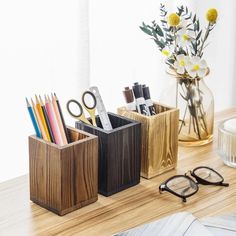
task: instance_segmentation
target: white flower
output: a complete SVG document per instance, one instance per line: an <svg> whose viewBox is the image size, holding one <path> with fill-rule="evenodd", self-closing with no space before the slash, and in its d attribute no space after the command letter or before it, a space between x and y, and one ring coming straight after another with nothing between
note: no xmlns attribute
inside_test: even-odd
<svg viewBox="0 0 236 236"><path fill-rule="evenodd" d="M184 55L185 54L180 54L182 55L177 55L176 57L176 61L174 62L174 66L177 71L178 74L184 74L185 72L185 68L186 66L189 62L189 57Z"/></svg>
<svg viewBox="0 0 236 236"><path fill-rule="evenodd" d="M161 53L165 56L168 57L170 57L174 51L174 46L172 45L168 46L166 46L162 49Z"/></svg>
<svg viewBox="0 0 236 236"><path fill-rule="evenodd" d="M186 66L186 69L188 73L192 78L196 78L197 76L201 78L205 76L207 74L208 68L206 61L203 58L201 61L201 58L197 56L191 58L190 59Z"/></svg>
<svg viewBox="0 0 236 236"><path fill-rule="evenodd" d="M177 31L177 41L180 46L186 46L190 45L194 38L194 34L193 31L188 30L185 28L181 28L181 29Z"/></svg>

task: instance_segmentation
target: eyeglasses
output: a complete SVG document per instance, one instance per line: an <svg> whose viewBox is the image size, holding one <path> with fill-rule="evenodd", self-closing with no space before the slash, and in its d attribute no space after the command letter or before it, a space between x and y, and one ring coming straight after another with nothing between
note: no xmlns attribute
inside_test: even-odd
<svg viewBox="0 0 236 236"><path fill-rule="evenodd" d="M204 166L200 166L191 171L189 171L183 175L177 175L170 178L160 185L159 188L160 194L161 192L166 191L178 197L182 198L183 202L186 202L186 199L191 196L197 193L199 188L198 186L199 184L206 185L223 186L228 187L229 185L228 183L224 183L224 179L218 172L211 168ZM187 175L189 172L190 174L193 178ZM195 179L196 181L193 180Z"/></svg>

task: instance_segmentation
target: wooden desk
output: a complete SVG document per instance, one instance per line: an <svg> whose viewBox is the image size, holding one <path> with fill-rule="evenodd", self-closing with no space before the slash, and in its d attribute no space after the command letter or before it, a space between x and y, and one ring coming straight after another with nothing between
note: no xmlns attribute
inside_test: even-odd
<svg viewBox="0 0 236 236"><path fill-rule="evenodd" d="M215 132L214 142L206 146L194 148L179 148L179 157L178 168L153 179L149 180L142 179L140 184L136 186L107 198L99 195L99 200L95 203L64 216L60 217L32 203L29 199L28 176L23 176L0 184L0 235L58 235L110 235L163 217L181 211L188 211L199 217L209 216L232 213L236 213L236 169L225 166L218 156L217 151L217 132ZM200 186L199 192L195 195L188 199L187 203L182 203L180 199L168 193L159 194L158 189L159 184L169 177L178 173L182 174L191 169L201 165L206 165L216 169L224 176L226 181L231 184L229 188L222 187ZM222 120L236 115L236 108L216 114L216 129L218 122Z"/></svg>

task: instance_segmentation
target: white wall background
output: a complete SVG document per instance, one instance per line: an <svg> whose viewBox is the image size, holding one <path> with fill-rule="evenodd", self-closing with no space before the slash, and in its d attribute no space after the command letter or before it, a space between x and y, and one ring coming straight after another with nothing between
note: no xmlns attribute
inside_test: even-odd
<svg viewBox="0 0 236 236"><path fill-rule="evenodd" d="M105 0L90 0L90 43L91 48L90 52L91 64L91 83L99 85L100 89L109 110L115 111L117 107L124 104L122 92L124 86L131 86L133 82L138 81L146 84L150 86L153 99L158 99L168 80L165 74L165 66L154 42L148 39L148 36L141 31L138 27L143 21L147 23L159 17L159 5L161 1L152 0L121 0L117 1ZM216 27L209 39L211 43L205 52L205 57L211 69L211 73L206 82L214 93L216 108L217 111L224 109L236 104L236 96L234 90L236 89L235 66L235 55L236 49L234 45L236 40L235 29L235 22L234 18L236 6L236 0L226 0L222 1L214 0L175 0L162 1L170 11L175 11L175 5L187 5L196 11L206 25L205 14L208 9L214 7L218 9L219 13L219 19ZM106 91L112 91L112 97L110 92Z"/></svg>
<svg viewBox="0 0 236 236"><path fill-rule="evenodd" d="M1 88L0 95L1 107L0 126L1 134L0 139L1 143L0 170L0 182L24 174L28 172L28 152L27 139L28 135L34 132L28 116L24 98L33 96L35 93L42 94L56 91L64 108L66 101L71 97L79 98L81 91L88 87L90 74L90 84L98 86L108 111L116 111L116 107L124 104L122 93L123 87L129 85L136 81L149 85L154 100L158 99L167 82L165 71L165 66L155 45L138 27L143 21L150 22L158 17L160 1L152 0L89 0L89 23L88 19L88 0L43 0L39 1L33 0L9 0L0 2L0 68ZM205 18L205 11L210 7L217 7L219 11L219 21L211 37L211 44L206 52L206 58L211 69L211 73L207 81L215 96L216 110L221 110L236 104L235 55L236 50L235 45L236 38L234 14L236 7L236 0L219 1L215 0L166 0L165 3L171 11L175 11L175 5L186 4L191 8L196 10L201 18ZM68 117L67 112L63 109L68 124L73 125L74 121ZM89 53L89 35L90 33L90 55ZM89 56L91 61L89 71ZM90 31L88 35L88 22Z"/></svg>
<svg viewBox="0 0 236 236"><path fill-rule="evenodd" d="M35 94L43 94L55 91L60 99L63 109L68 99L73 97L78 98L80 91L88 86L88 25L87 0L43 0L39 1L31 0L9 0L5 1L0 1L0 66L1 89L0 96L1 105L0 128L1 132L0 139L1 152L0 161L0 182L10 178L24 174L28 172L28 152L27 137L34 132L30 119L27 113L25 101L25 97L31 97ZM64 109L67 122L73 124L73 120L68 117L67 113Z"/></svg>

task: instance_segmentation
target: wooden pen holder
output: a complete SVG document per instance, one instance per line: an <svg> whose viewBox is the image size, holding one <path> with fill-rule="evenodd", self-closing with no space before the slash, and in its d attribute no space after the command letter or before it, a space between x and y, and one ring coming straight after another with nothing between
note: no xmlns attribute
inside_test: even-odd
<svg viewBox="0 0 236 236"><path fill-rule="evenodd" d="M30 189L30 199L35 203L59 215L63 215L94 202L98 200L98 181L97 177L98 169L98 141L97 137L88 133L72 128L68 128L71 143L64 146L59 146L55 144L47 142L34 136L29 136L29 167Z"/></svg>
<svg viewBox="0 0 236 236"><path fill-rule="evenodd" d="M174 108L168 107L154 102L154 105L157 115L147 116L128 110L124 107L118 108L118 114L131 119L138 121L142 123L142 137L141 172L141 176L148 179L158 175L172 169L176 167L177 163L178 149L178 134L179 114L179 110Z"/></svg>
<svg viewBox="0 0 236 236"><path fill-rule="evenodd" d="M109 131L104 130L98 116L96 118L97 127L80 122L76 122L76 128L80 129L98 136L99 142L99 162L98 189L99 193L105 196L109 196L113 194L128 188L137 184L140 182L141 154L141 124L138 122L117 115L112 113L108 113L113 129Z"/></svg>

